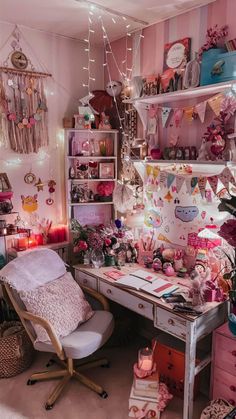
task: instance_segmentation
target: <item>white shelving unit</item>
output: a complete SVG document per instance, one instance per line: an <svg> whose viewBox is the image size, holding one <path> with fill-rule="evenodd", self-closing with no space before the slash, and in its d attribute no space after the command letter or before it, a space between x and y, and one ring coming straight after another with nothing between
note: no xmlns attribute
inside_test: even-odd
<svg viewBox="0 0 236 419"><path fill-rule="evenodd" d="M97 193L97 187L100 182L108 182L106 181L116 182L117 178L117 152L118 130L91 130L65 129L65 145L66 149L65 164L66 200L68 223L73 218L78 219L82 224L89 223L97 224L98 219L102 217L110 221L114 213L112 196L109 201L100 199ZM96 163L95 171L91 172L89 168L89 162ZM104 169L111 167L111 178L108 174L104 175ZM83 191L87 188L88 194L80 194L79 191ZM84 172L80 170L83 165ZM73 170L73 176L70 175Z"/></svg>

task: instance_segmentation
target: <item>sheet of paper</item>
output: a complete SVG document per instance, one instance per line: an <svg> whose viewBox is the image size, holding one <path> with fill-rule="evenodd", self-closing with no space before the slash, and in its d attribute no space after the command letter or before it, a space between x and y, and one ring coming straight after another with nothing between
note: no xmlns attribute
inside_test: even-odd
<svg viewBox="0 0 236 419"><path fill-rule="evenodd" d="M144 270L140 269L138 270L133 272L131 275L142 279L148 282L152 282L157 279L157 276L152 273L153 272L148 272Z"/></svg>

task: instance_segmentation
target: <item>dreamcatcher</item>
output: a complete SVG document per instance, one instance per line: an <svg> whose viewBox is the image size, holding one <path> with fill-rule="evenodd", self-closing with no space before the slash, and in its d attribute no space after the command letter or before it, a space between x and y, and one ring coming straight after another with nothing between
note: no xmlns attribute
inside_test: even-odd
<svg viewBox="0 0 236 419"><path fill-rule="evenodd" d="M17 29L12 34L14 39L11 45L13 49L10 53L0 69L0 131L5 145L9 145L12 150L19 153L27 153L38 152L40 147L49 145L47 121L47 106L44 88L44 79L51 75L46 73L36 72L31 62L22 51L19 41L20 35Z"/></svg>

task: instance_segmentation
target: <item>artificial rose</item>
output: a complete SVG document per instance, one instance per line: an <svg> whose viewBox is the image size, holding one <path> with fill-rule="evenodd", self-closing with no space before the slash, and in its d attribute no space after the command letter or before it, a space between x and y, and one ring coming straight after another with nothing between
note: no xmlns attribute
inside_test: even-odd
<svg viewBox="0 0 236 419"><path fill-rule="evenodd" d="M112 241L110 240L112 239L106 238L104 242L105 242L105 246L107 246L107 247L111 245Z"/></svg>
<svg viewBox="0 0 236 419"><path fill-rule="evenodd" d="M88 246L86 242L82 240L81 239L78 243L77 247L79 248L79 251L86 251L88 248Z"/></svg>
<svg viewBox="0 0 236 419"><path fill-rule="evenodd" d="M236 219L229 219L231 220L227 220L220 228L219 233L218 231L219 236L226 240L228 243L230 245L235 248L236 248Z"/></svg>

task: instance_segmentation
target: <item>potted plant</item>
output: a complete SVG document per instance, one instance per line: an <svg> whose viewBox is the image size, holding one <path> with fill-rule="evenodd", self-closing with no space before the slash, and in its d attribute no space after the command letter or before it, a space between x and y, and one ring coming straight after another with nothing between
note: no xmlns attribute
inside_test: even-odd
<svg viewBox="0 0 236 419"><path fill-rule="evenodd" d="M198 54L198 55L200 59L202 58L202 54L207 52L210 51L210 54L217 54L220 52L224 52L224 48L219 48L220 42L221 41L228 35L228 27L229 26L225 25L219 28L217 24L216 25L207 29L206 40L205 44L199 49Z"/></svg>
<svg viewBox="0 0 236 419"><path fill-rule="evenodd" d="M230 266L229 272L226 272L223 276L228 286L228 295L232 305L232 311L236 316L236 219L230 219L223 223L218 233L231 247L232 249L231 255L230 252L225 252L225 256L226 256L229 262L229 268ZM236 214L236 197L230 195L230 198L221 198L221 202L218 207L220 211L226 211L235 216Z"/></svg>

